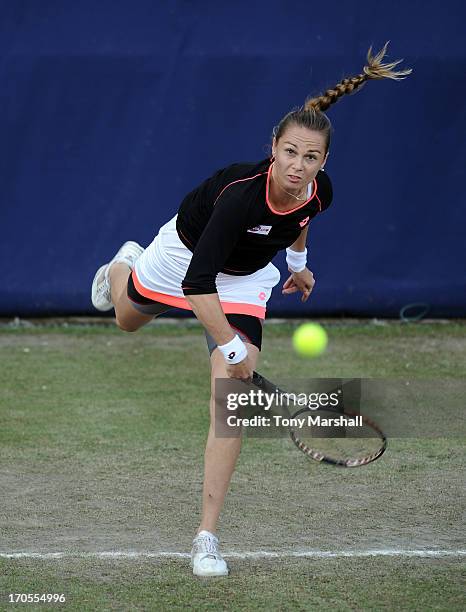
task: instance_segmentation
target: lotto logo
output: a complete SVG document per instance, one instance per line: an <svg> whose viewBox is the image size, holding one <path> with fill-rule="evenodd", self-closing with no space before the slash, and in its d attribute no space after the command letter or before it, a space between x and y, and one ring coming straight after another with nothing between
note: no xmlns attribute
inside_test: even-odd
<svg viewBox="0 0 466 612"><path fill-rule="evenodd" d="M305 226L309 220L309 216L306 217L306 218L299 222L299 224L301 228L305 227Z"/></svg>

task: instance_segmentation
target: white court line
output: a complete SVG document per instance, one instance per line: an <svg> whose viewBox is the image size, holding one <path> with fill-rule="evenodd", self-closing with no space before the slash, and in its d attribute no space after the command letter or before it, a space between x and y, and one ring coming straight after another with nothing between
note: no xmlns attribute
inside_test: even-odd
<svg viewBox="0 0 466 612"><path fill-rule="evenodd" d="M461 557L466 556L466 550L439 550L375 549L373 550L349 550L327 551L314 550L308 551L284 551L278 552L268 551L246 552L228 552L222 555L227 558L250 559L321 558L327 558L350 557L354 558L375 557L416 557L425 558L448 557ZM0 558L17 559L23 558L38 559L68 559L77 558L110 559L137 559L146 558L150 559L165 558L190 558L190 553L172 552L137 552L110 551L106 552L59 552L47 553L25 552L0 552Z"/></svg>

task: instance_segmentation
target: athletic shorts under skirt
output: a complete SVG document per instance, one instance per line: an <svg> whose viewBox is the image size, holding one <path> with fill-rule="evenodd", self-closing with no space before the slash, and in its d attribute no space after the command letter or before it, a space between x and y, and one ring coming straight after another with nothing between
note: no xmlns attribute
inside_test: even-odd
<svg viewBox="0 0 466 612"><path fill-rule="evenodd" d="M143 313L156 315L175 307L187 310L192 310L183 293L181 286L193 254L180 240L176 232L176 215L161 228L158 234L138 259L128 284L128 296L136 309ZM237 276L221 273L217 274L216 283L218 296L225 315L231 326L245 342L249 342L261 348L262 330L262 323L266 313L266 305L273 288L280 281L280 273L274 264L270 263L263 268L249 275ZM206 332L207 342L211 354L216 345L212 337Z"/></svg>
<svg viewBox="0 0 466 612"><path fill-rule="evenodd" d="M181 286L193 254L180 240L176 228L176 215L161 228L158 234L136 262L133 277L134 284L138 293L152 300L187 310L192 310L183 293ZM237 276L221 273L217 274L216 283L218 296L224 313L246 314L265 319L266 306L273 288L280 281L280 271L270 262L263 268L249 275Z"/></svg>

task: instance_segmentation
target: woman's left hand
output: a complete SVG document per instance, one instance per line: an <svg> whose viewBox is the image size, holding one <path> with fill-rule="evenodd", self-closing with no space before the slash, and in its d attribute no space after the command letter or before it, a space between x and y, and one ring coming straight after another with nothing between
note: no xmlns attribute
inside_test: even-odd
<svg viewBox="0 0 466 612"><path fill-rule="evenodd" d="M307 300L315 284L315 280L311 271L307 268L306 268L300 272L292 272L291 276L286 281L283 286L282 291L283 294L290 294L299 291L303 293L301 300L303 303Z"/></svg>

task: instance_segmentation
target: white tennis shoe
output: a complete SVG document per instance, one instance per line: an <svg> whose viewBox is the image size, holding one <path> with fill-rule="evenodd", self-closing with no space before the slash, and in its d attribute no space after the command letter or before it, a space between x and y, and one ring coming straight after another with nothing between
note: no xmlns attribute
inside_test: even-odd
<svg viewBox="0 0 466 612"><path fill-rule="evenodd" d="M215 576L226 576L230 572L227 564L219 552L218 547L219 542L217 537L208 531L203 530L193 539L193 546L191 554L191 564L193 568L193 575L208 577Z"/></svg>
<svg viewBox="0 0 466 612"><path fill-rule="evenodd" d="M132 270L137 259L143 253L144 248L134 241L126 241L120 248L112 260L98 269L93 280L91 297L93 305L99 311L109 311L113 306L111 299L111 290L109 276L110 266L114 263L126 263Z"/></svg>

